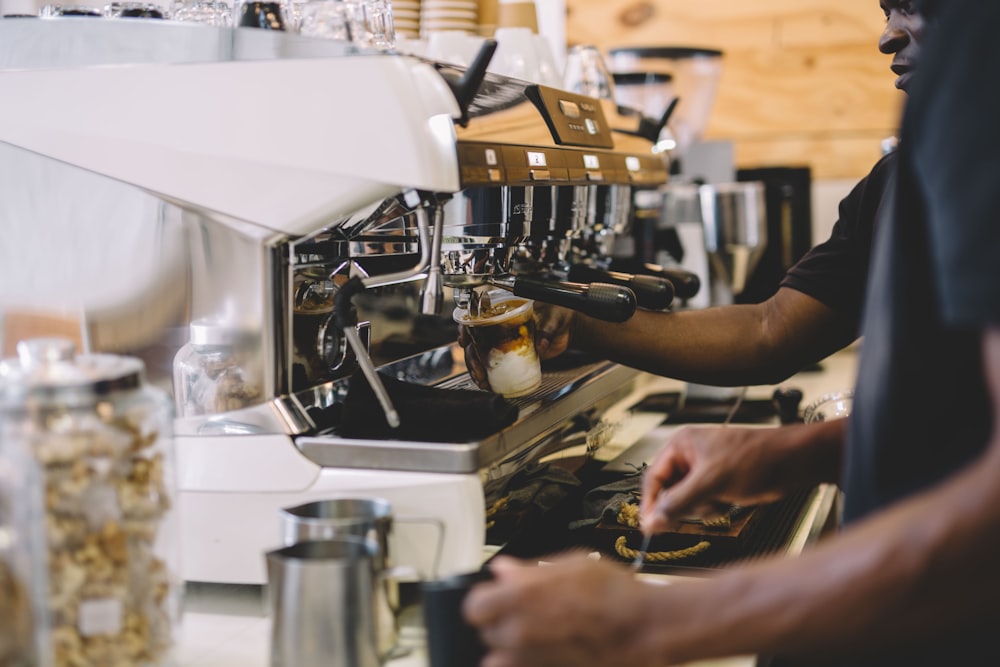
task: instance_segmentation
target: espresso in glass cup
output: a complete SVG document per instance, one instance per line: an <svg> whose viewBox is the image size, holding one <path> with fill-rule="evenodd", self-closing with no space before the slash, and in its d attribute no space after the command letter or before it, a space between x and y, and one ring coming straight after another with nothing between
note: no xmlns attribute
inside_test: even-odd
<svg viewBox="0 0 1000 667"><path fill-rule="evenodd" d="M491 290L479 309L456 308L453 317L456 322L466 327L487 374L487 380L491 390L506 397L522 396L536 390L541 383L540 363L535 349L535 327L533 301L514 295L502 290Z"/></svg>

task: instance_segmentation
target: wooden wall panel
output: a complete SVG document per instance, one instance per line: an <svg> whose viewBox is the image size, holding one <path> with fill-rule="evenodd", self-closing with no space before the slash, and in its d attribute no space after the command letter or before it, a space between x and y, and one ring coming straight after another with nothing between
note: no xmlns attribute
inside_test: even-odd
<svg viewBox="0 0 1000 667"><path fill-rule="evenodd" d="M876 0L567 0L567 40L569 44L593 44L604 50L621 46L685 45L716 48L724 51L724 69L705 138L734 140L738 167L792 164L813 166L814 178L861 178L878 157L880 139L895 133L903 96L893 88L894 75L889 71L890 57L878 52L877 43L885 20Z"/></svg>

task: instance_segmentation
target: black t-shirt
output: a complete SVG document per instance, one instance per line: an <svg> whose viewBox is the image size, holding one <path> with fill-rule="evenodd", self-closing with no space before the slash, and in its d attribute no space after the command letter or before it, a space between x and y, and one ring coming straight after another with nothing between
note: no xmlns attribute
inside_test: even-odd
<svg viewBox="0 0 1000 667"><path fill-rule="evenodd" d="M953 0L942 5L940 22L930 27L904 121L892 215L884 210L878 224L862 332L864 336L850 426L845 473L845 521L855 520L922 489L935 485L979 455L987 444L992 422L990 398L984 380L980 342L983 328L1000 323L1000 91L993 83L1000 77L1000 44L993 33L1000 22L1000 3L977 0ZM945 638L928 633L893 655L893 665L1000 665L1000 650L993 627L967 627Z"/></svg>
<svg viewBox="0 0 1000 667"><path fill-rule="evenodd" d="M790 268L781 282L781 287L788 287L804 293L851 318L859 324L869 269L874 227L896 159L895 150L877 162L868 175L858 183L839 204L839 218L832 230L830 238L812 249Z"/></svg>

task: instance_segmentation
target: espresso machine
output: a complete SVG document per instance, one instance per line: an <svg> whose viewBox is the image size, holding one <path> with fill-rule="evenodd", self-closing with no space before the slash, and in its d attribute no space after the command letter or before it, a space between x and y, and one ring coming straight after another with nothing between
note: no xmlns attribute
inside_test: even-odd
<svg viewBox="0 0 1000 667"><path fill-rule="evenodd" d="M667 181L667 163L613 104L485 72L492 44L468 68L279 32L154 21L63 19L0 21L0 98L18 101L0 106L0 315L53 311L77 319L86 351L130 354L144 359L149 379L174 395L183 578L192 581L261 585L266 579L262 553L280 542L278 510L312 500L343 496L385 497L399 520L394 538L425 577L477 570L483 557L489 487L583 436L599 442L602 410L632 391L637 372L603 360L544 373L540 390L515 400L517 419L496 432L471 438L421 440L396 436L401 420L385 378L427 387L473 389L459 345L452 343L375 365L367 351L378 325L358 319L350 299L361 292L373 299L400 283L420 285L421 312L441 313L468 302L483 284L621 322L645 303L667 308L667 286L609 272L570 282L568 268L583 263L597 271L601 244L628 218L632 187L654 188ZM370 384L389 434L373 438L341 433L350 385L360 377Z"/></svg>

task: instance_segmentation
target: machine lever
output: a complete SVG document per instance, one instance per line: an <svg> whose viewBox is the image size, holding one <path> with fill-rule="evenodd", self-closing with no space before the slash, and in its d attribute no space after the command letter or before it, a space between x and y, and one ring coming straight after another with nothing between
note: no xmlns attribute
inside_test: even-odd
<svg viewBox="0 0 1000 667"><path fill-rule="evenodd" d="M469 120L468 110L486 75L488 66L497 48L498 44L495 39L486 39L483 43L475 57L462 76L458 78L442 75L455 97L461 111L461 117L458 122L463 127L467 127Z"/></svg>
<svg viewBox="0 0 1000 667"><path fill-rule="evenodd" d="M675 96L659 119L644 117L641 120L637 134L649 140L655 144L658 140L663 129L667 124L677 106L680 98Z"/></svg>
<svg viewBox="0 0 1000 667"><path fill-rule="evenodd" d="M594 268L586 264L575 264L570 267L567 276L570 281L582 283L600 282L627 287L634 292L638 307L649 310L663 311L669 309L672 303L675 291L673 283L664 278L648 275L636 275Z"/></svg>

